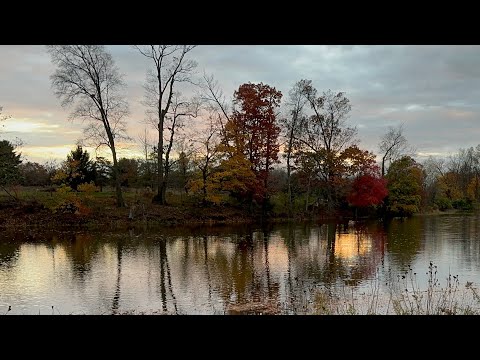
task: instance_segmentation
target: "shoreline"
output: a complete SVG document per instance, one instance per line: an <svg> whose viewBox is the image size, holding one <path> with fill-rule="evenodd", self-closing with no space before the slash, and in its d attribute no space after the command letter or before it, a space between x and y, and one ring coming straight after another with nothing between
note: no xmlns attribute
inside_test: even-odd
<svg viewBox="0 0 480 360"><path fill-rule="evenodd" d="M84 230L119 230L135 228L150 228L186 226L246 225L276 223L303 222L321 222L334 221L345 222L355 219L347 214L332 216L328 216L320 214L313 216L306 216L302 214L293 218L289 218L279 215L264 217L258 214L253 215L244 209L232 206L208 206L204 207L191 205L159 205L147 204L122 208L118 208L109 204L101 207L97 206L87 211L63 212L56 212L49 209L39 202L29 201L18 203L2 203L0 207L0 230L29 229L42 229L49 230L53 229ZM434 216L454 214L471 214L475 211L453 210L443 211L431 211L414 214L413 217L424 216ZM374 217L358 218L359 221L376 219Z"/></svg>

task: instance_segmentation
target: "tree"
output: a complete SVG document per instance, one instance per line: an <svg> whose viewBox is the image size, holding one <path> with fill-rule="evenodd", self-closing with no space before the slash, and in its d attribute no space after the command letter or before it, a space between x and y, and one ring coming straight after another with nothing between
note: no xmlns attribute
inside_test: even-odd
<svg viewBox="0 0 480 360"><path fill-rule="evenodd" d="M59 166L57 160L52 159L48 159L44 164L44 167L46 170L48 174L48 185L52 185L52 180Z"/></svg>
<svg viewBox="0 0 480 360"><path fill-rule="evenodd" d="M99 146L104 145L108 146L112 153L117 203L118 208L124 206L124 202L120 182L116 150L116 141L126 137L124 118L128 113L128 105L121 94L121 90L124 84L118 69L115 65L112 56L106 51L104 46L98 45L49 45L48 50L56 69L51 77L55 95L61 100L62 107L75 106L70 118L80 118L92 120L86 129L87 136L96 141Z"/></svg>
<svg viewBox="0 0 480 360"><path fill-rule="evenodd" d="M77 192L79 184L88 183L95 180L95 168L93 163L90 159L90 157L87 151L83 149L81 145L77 145L76 149L72 150L68 156L67 154L67 159L62 166L57 172L54 178L58 182L66 184Z"/></svg>
<svg viewBox="0 0 480 360"><path fill-rule="evenodd" d="M165 195L171 168L176 161L172 161L170 156L174 143L176 132L184 126L183 119L186 118L194 118L197 116L199 109L199 104L195 101L189 102L180 100L177 94L171 104L172 106L171 115L165 117L166 128L169 134L165 151L165 159L163 171L163 183L161 192L163 197L162 203L166 204Z"/></svg>
<svg viewBox="0 0 480 360"><path fill-rule="evenodd" d="M404 135L404 128L402 123L397 128L389 127L387 132L382 136L379 148L382 154L382 158L381 165L382 176L385 176L386 169L385 166L387 160L390 164L394 161L398 159L403 156L412 156L415 151L409 146L407 141Z"/></svg>
<svg viewBox="0 0 480 360"><path fill-rule="evenodd" d="M371 174L365 174L355 179L353 183L352 191L349 195L348 200L350 204L356 207L367 207L380 204L387 195L388 191L386 188L386 183L385 179L379 176L369 175Z"/></svg>
<svg viewBox="0 0 480 360"><path fill-rule="evenodd" d="M137 160L133 159L121 158L118 162L120 177L121 181L121 185L127 187L134 187L138 184L139 180L138 165L139 165Z"/></svg>
<svg viewBox="0 0 480 360"><path fill-rule="evenodd" d="M309 208L310 204L310 199L311 191L314 186L317 179L316 172L316 163L311 153L305 152L298 152L294 158L294 163L297 169L297 171L293 174L292 178L298 185L299 189L303 189L305 196L305 212L307 212Z"/></svg>
<svg viewBox="0 0 480 360"><path fill-rule="evenodd" d="M427 200L427 205L434 205L435 199L438 195L438 180L440 176L443 176L444 172L445 163L444 159L436 158L430 156L423 162L422 166L424 170L425 176L425 188ZM442 208L446 208L443 205Z"/></svg>
<svg viewBox="0 0 480 360"><path fill-rule="evenodd" d="M215 121L213 116L210 116L209 121L209 127L202 132L197 138L193 140L195 144L193 152L192 162L196 168L200 173L200 178L190 180L190 190L194 191L201 190L202 198L202 202L205 206L208 201L218 203L221 198L211 192L215 190L215 186L211 182L211 176L214 172L219 160L220 160L221 154L219 150L220 141L220 137L218 125Z"/></svg>
<svg viewBox="0 0 480 360"><path fill-rule="evenodd" d="M289 92L289 99L287 103L289 116L282 118L281 123L283 131L283 136L286 140L285 155L286 153L288 204L288 211L289 217L292 217L292 211L293 207L292 200L292 191L291 180L292 164L291 164L293 152L296 144L301 136L301 132L305 122L304 107L306 103L306 100L302 93L305 86L305 80L299 80Z"/></svg>
<svg viewBox="0 0 480 360"><path fill-rule="evenodd" d="M196 66L194 61L186 59L187 54L196 46L186 45L151 45L147 46L135 46L136 49L145 57L153 62L154 70L147 73L147 81L145 87L145 102L149 109L149 113L152 117L158 132L157 163L158 179L157 190L157 194L153 199L154 202L161 204L166 204L166 195L167 179L165 178L164 153L164 140L166 125L167 114L169 113L174 97L174 88L176 83L185 82L190 81L191 75ZM170 132L174 132L173 126ZM173 115L173 120L175 120L175 115Z"/></svg>
<svg viewBox="0 0 480 360"><path fill-rule="evenodd" d="M186 194L188 194L188 190L187 186L189 179L190 174L189 173L189 169L191 164L191 160L190 156L186 152L182 150L179 154L179 157L177 162L177 166L179 174L181 184Z"/></svg>
<svg viewBox="0 0 480 360"><path fill-rule="evenodd" d="M366 151L362 151L355 147L349 149L350 154L348 162L351 170L355 175L350 192L347 198L348 203L357 208L368 207L380 204L388 194L387 186L387 182L385 178L381 176L379 167L375 162L375 155Z"/></svg>
<svg viewBox="0 0 480 360"><path fill-rule="evenodd" d="M355 142L356 128L349 127L346 122L351 108L349 100L343 92L334 93L330 90L323 92L322 96L317 96L317 91L311 84L311 80L305 80L301 82L303 86L302 93L305 97L309 106L313 113L305 123L304 130L300 140L302 149L299 152L299 156L309 157L316 163L316 172L323 188L323 200L326 204L327 211L332 212L337 205L339 200L335 193L336 189L336 184L341 178L343 166L341 163L345 159L341 155L343 151Z"/></svg>
<svg viewBox="0 0 480 360"><path fill-rule="evenodd" d="M387 211L394 216L410 216L419 211L422 197L422 193L424 178L423 168L410 156L405 156L391 163L386 176L388 183Z"/></svg>
<svg viewBox="0 0 480 360"><path fill-rule="evenodd" d="M16 196L9 192L7 187L19 181L19 166L21 162L20 158L21 154L16 154L14 145L5 139L0 142L0 186L8 195L17 200Z"/></svg>
<svg viewBox="0 0 480 360"><path fill-rule="evenodd" d="M149 186L153 188L154 179L154 175L152 170L153 168L151 162L151 157L152 151L154 147L151 142L148 136L147 129L145 128L143 133L138 138L140 142L143 153L145 157L144 161L140 165L140 171L142 179L142 186Z"/></svg>
<svg viewBox="0 0 480 360"><path fill-rule="evenodd" d="M95 163L94 162L95 174L95 184L100 187L100 192L104 191L103 190L103 187L107 185L111 177L112 170L112 166L110 161L103 157L97 157Z"/></svg>
<svg viewBox="0 0 480 360"><path fill-rule="evenodd" d="M35 162L27 162L19 165L19 171L21 175L21 184L24 186L43 186L47 185L50 181L50 174L45 166Z"/></svg>
<svg viewBox="0 0 480 360"><path fill-rule="evenodd" d="M216 114L216 117L219 128L221 141L224 146L224 150L227 151L228 149L228 137L226 133L225 126L226 122L230 121L229 108L223 92L218 83L219 82L214 79L213 75L208 76L205 72L203 78L203 83L200 85L204 92L199 96L205 103L209 105L209 110L212 114Z"/></svg>
<svg viewBox="0 0 480 360"><path fill-rule="evenodd" d="M4 107L0 106L0 122L2 122L8 119L11 116L6 115L2 115L3 108ZM2 124L1 126L3 127L4 125Z"/></svg>
<svg viewBox="0 0 480 360"><path fill-rule="evenodd" d="M249 83L241 85L234 95L234 102L235 108L225 128L230 140L230 146L234 152L243 154L250 163L252 171L256 174L257 181L255 187L250 195L252 198L265 205L269 196L268 189L268 177L274 163L278 163L278 156L279 148L278 137L280 133L280 128L277 124L277 117L276 108L279 107L282 96L281 92L270 86L262 83L256 84Z"/></svg>
<svg viewBox="0 0 480 360"><path fill-rule="evenodd" d="M243 201L247 198L251 205L250 198L252 194L252 189L254 189L257 183L257 179L256 175L252 169L250 161L244 157L242 153L237 153L232 156L222 160L218 168L210 176L207 181L207 187L210 189L210 193L221 192L226 192L238 200ZM207 195L209 190L207 188Z"/></svg>

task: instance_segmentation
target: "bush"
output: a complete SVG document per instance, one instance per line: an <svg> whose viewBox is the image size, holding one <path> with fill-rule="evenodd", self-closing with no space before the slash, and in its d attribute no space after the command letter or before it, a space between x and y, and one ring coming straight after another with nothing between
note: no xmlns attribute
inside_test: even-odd
<svg viewBox="0 0 480 360"><path fill-rule="evenodd" d="M439 198L435 201L435 205L437 205L439 210L442 211L444 211L452 208L452 204L449 198L442 197L440 198Z"/></svg>
<svg viewBox="0 0 480 360"><path fill-rule="evenodd" d="M56 214L57 213L61 213L63 214L66 213L73 214L79 211L79 207L75 202L69 201L68 200L63 202L55 209Z"/></svg>
<svg viewBox="0 0 480 360"><path fill-rule="evenodd" d="M90 194L98 191L98 189L95 185L93 181L89 182L91 183L83 183L79 185L78 186L78 191Z"/></svg>
<svg viewBox="0 0 480 360"><path fill-rule="evenodd" d="M466 199L457 199L459 200L455 200L452 202L452 206L456 209L463 210L472 210L473 208L472 202L470 200Z"/></svg>

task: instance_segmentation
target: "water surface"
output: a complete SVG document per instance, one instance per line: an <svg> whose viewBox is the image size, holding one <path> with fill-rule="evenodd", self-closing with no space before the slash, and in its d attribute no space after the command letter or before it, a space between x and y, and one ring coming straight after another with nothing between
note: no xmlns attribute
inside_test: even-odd
<svg viewBox="0 0 480 360"><path fill-rule="evenodd" d="M436 266L438 280L444 284L449 274L458 276L461 283L472 282L477 285L480 281L480 216L473 214L421 216L406 220L393 220L387 224L377 221L333 224L278 224L267 226L180 227L175 229L133 230L122 232L67 232L19 231L15 233L0 233L0 314L102 314L125 313L210 314L233 314L247 304L273 304L283 313L310 313L316 292L335 288L358 293L378 292L388 293L387 285L407 272L414 273L419 286L427 286L430 261Z"/></svg>

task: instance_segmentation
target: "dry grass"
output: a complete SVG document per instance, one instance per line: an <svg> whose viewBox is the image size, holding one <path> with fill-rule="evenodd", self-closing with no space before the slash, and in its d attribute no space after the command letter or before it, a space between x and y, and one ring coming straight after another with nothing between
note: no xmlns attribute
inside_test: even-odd
<svg viewBox="0 0 480 360"><path fill-rule="evenodd" d="M237 304L228 304L226 310L225 314L230 315L274 315L281 314L281 310L280 306L277 302L271 301L265 301L263 302L256 302Z"/></svg>
<svg viewBox="0 0 480 360"><path fill-rule="evenodd" d="M332 294L332 290L323 289L316 292L310 312L314 314L345 315L374 315L378 314L389 315L475 315L480 314L480 296L477 290L470 281L461 286L457 275L448 275L444 286L442 286L437 276L437 266L430 262L427 274L427 288L423 289L418 285L417 276L411 268L403 274L398 275L396 279L386 283L388 293L380 292L380 285L378 279L374 281L370 293L358 294L351 288L344 287Z"/></svg>

